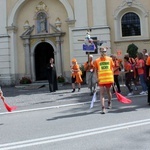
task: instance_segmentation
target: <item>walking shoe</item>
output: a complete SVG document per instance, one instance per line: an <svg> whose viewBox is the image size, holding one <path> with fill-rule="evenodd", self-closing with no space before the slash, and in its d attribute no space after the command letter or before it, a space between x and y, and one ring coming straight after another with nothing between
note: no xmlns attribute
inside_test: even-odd
<svg viewBox="0 0 150 150"><path fill-rule="evenodd" d="M73 88L72 93L75 92L75 88L74 90Z"/></svg>
<svg viewBox="0 0 150 150"><path fill-rule="evenodd" d="M137 91L139 89L135 86L134 90Z"/></svg>
<svg viewBox="0 0 150 150"><path fill-rule="evenodd" d="M131 92L126 95L129 96L133 95L133 92Z"/></svg>
<svg viewBox="0 0 150 150"><path fill-rule="evenodd" d="M148 93L148 91L144 91L146 92L147 95Z"/></svg>
<svg viewBox="0 0 150 150"><path fill-rule="evenodd" d="M139 94L142 95L146 95L147 94L146 91L143 91Z"/></svg>
<svg viewBox="0 0 150 150"><path fill-rule="evenodd" d="M111 109L112 108L112 104L109 100L108 103L108 107L106 108Z"/></svg>
<svg viewBox="0 0 150 150"><path fill-rule="evenodd" d="M102 107L102 111L101 114L105 114L106 113L105 108L106 107Z"/></svg>
<svg viewBox="0 0 150 150"><path fill-rule="evenodd" d="M91 91L90 96L93 96L93 92L92 93Z"/></svg>

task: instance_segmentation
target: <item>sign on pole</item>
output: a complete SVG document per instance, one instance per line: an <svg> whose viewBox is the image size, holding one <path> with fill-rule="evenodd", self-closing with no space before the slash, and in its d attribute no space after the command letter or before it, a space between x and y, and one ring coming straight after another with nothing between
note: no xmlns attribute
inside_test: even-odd
<svg viewBox="0 0 150 150"><path fill-rule="evenodd" d="M94 42L93 44L87 45L88 44L83 44L83 50L87 52L94 52L95 51L95 47Z"/></svg>

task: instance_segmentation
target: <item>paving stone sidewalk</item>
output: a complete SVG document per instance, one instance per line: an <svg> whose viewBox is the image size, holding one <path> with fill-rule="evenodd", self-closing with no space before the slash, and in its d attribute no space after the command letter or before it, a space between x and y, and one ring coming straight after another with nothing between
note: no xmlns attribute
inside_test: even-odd
<svg viewBox="0 0 150 150"><path fill-rule="evenodd" d="M7 102L9 102L10 105L16 105L21 108L22 107L38 107L42 105L44 107L55 106L69 104L77 103L90 102L92 98L92 96L90 96L90 92L86 84L82 85L81 91L79 92L71 93L72 89L71 88L71 84L63 84L65 85L59 84L59 90L55 92L51 93L49 92L48 85L47 83L40 83L42 84L32 83L34 84L26 85L22 85L14 87L2 87L2 89L6 98ZM125 85L121 85L121 94L125 96L128 94L128 91ZM132 96L139 94L141 91L141 86L138 86L138 91L134 91L134 95ZM98 91L97 94L97 99L99 99L99 93ZM113 94L113 98L116 98L115 94ZM107 100L107 96L106 94L106 98ZM98 90L99 91L99 87Z"/></svg>

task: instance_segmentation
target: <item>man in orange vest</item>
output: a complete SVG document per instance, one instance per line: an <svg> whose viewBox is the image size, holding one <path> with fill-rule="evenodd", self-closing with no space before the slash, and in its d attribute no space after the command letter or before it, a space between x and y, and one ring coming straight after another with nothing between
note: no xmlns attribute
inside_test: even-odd
<svg viewBox="0 0 150 150"><path fill-rule="evenodd" d="M106 56L106 53L108 48L106 47L100 47L100 57L95 60L94 63L95 69L97 76L98 84L100 87L100 99L102 107L102 114L105 114L105 102L104 95L105 89L106 89L108 96L108 109L112 108L111 107L111 103L112 103L111 101L112 97L111 90L111 86L112 86L114 82L114 78L113 69L114 65L113 61L111 57Z"/></svg>
<svg viewBox="0 0 150 150"><path fill-rule="evenodd" d="M96 83L97 81L95 75L95 70L94 72L95 68L93 62L93 55L89 55L89 60L88 61L84 63L84 69L86 72L86 82L88 86L88 88L89 88L91 92L90 95L92 96L94 92L96 87Z"/></svg>

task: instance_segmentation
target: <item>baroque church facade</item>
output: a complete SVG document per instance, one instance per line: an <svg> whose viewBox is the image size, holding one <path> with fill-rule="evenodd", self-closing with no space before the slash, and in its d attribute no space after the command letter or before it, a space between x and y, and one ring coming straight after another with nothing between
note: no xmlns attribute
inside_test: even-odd
<svg viewBox="0 0 150 150"><path fill-rule="evenodd" d="M0 3L0 47L0 85L16 85L22 77L29 77L34 82L47 80L46 71L46 66L50 58L54 58L58 76L62 75L69 81L71 72L70 71L70 65L72 58L76 58L80 65L87 61L87 54L82 48L87 30L91 28L91 37L97 41L106 41L102 44L108 46L108 55L115 52L121 59L126 52L128 44L134 43L139 49L139 51L145 48L149 50L150 44L150 18L149 14L150 10L150 0L75 0L1 0ZM96 46L96 50L93 53L94 58L99 57L98 46Z"/></svg>

